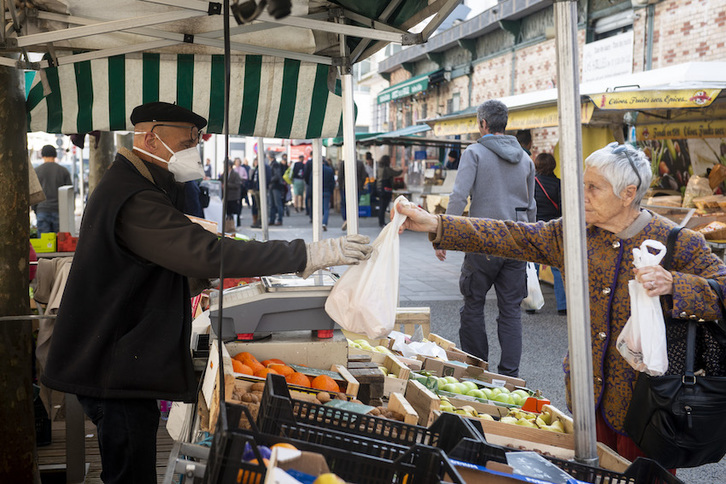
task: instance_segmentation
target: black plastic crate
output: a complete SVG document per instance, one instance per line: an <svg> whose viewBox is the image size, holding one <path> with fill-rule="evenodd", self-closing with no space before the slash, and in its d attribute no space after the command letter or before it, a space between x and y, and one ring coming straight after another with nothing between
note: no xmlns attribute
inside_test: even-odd
<svg viewBox="0 0 726 484"><path fill-rule="evenodd" d="M549 456L543 456L579 481L596 484L683 484L681 481L653 460L642 458L636 459L625 472L621 473ZM491 461L507 464L506 453L519 451L486 443L481 441L464 440L447 454L450 458L482 466Z"/></svg>
<svg viewBox="0 0 726 484"><path fill-rule="evenodd" d="M258 416L258 426L263 433L280 434L283 425L299 427L305 425L335 430L348 434L353 434L394 444L409 446L417 443L439 448L446 452L453 448L463 439L483 440L484 433L479 423L470 419L464 419L455 414L443 413L429 428L407 424L379 417L361 414L314 403L292 399L283 376L268 374Z"/></svg>
<svg viewBox="0 0 726 484"><path fill-rule="evenodd" d="M568 473L577 479L586 482L595 484L607 482L611 482L615 484L683 484L683 482L656 462L650 459L642 458L637 458L622 474L616 472L590 466L583 464L547 456L544 456L549 460Z"/></svg>
<svg viewBox="0 0 726 484"><path fill-rule="evenodd" d="M218 424L210 451L204 482L221 484L241 482L254 483L263 482L266 470L263 466L242 462L241 458L246 444L250 444L255 450L258 445L270 446L283 442L289 443L301 450L316 452L324 456L330 470L348 482L355 483L385 484L396 483L437 484L443 482L464 483L445 454L440 449L421 445L414 445L398 458L394 460L383 459L361 454L357 452L259 432L251 418L248 410L245 406L225 403L221 410ZM237 424L241 418L246 418L252 426L252 430L240 430Z"/></svg>

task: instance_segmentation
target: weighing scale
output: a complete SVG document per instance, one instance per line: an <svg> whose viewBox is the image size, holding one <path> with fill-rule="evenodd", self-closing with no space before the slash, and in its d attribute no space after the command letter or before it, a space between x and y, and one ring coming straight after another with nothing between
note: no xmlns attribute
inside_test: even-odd
<svg viewBox="0 0 726 484"><path fill-rule="evenodd" d="M306 279L290 274L262 277L260 282L226 289L223 293L223 329L222 340L251 340L261 333L268 333L286 331L313 330L319 338L332 338L336 323L327 315L324 308L328 295L338 278L333 274L325 272L317 272ZM210 311L212 330L219 335L219 298L217 292L212 292L210 303Z"/></svg>

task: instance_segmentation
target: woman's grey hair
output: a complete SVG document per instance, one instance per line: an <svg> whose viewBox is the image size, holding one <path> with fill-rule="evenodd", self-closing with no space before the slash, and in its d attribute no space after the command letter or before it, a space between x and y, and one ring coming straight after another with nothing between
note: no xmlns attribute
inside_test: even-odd
<svg viewBox="0 0 726 484"><path fill-rule="evenodd" d="M482 120L487 121L488 128L490 133L502 133L505 131L508 120L508 109L505 104L497 100L488 100L480 105L477 109L477 118L480 125Z"/></svg>
<svg viewBox="0 0 726 484"><path fill-rule="evenodd" d="M629 185L633 185L637 187L636 195L632 206L639 206L652 181L652 175L651 164L644 152L629 145L613 142L591 154L585 161L586 167L593 167L598 169L611 185L616 196L620 197L620 193Z"/></svg>

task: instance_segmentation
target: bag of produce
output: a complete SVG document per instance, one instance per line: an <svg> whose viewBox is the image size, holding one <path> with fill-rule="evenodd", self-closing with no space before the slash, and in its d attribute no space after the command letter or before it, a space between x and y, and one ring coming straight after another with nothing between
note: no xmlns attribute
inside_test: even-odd
<svg viewBox="0 0 726 484"><path fill-rule="evenodd" d="M668 367L668 363L665 324L659 296L650 296L641 283L635 280L630 280L628 289L631 303L631 315L617 339L616 346L621 354L635 370L646 373L652 376L659 376L664 374ZM666 247L660 242L653 240L647 240L642 243L640 248L633 249L635 268L659 265L666 252ZM648 251L649 247L657 251L655 254Z"/></svg>
<svg viewBox="0 0 726 484"><path fill-rule="evenodd" d="M364 333L371 339L384 337L392 331L395 323L399 286L399 229L407 217L399 213L395 208L397 204L408 201L403 196L399 196L394 203L394 220L386 226L372 244L373 250L371 257L357 265L351 266L337 282L328 297L325 306L326 313L344 329L357 333Z"/></svg>

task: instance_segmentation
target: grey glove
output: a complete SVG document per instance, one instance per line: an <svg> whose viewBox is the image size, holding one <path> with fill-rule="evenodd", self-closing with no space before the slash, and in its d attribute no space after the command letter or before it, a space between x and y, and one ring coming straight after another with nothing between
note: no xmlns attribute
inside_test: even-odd
<svg viewBox="0 0 726 484"><path fill-rule="evenodd" d="M356 264L370 257L372 250L372 246L368 245L370 241L369 237L357 234L337 238L327 239L307 244L307 264L300 276L306 278L316 271L331 266Z"/></svg>

